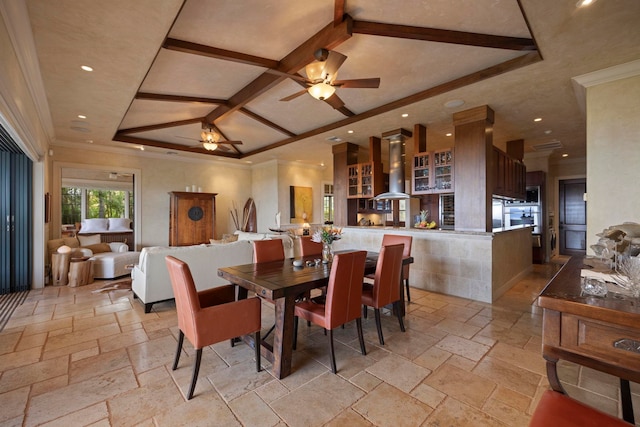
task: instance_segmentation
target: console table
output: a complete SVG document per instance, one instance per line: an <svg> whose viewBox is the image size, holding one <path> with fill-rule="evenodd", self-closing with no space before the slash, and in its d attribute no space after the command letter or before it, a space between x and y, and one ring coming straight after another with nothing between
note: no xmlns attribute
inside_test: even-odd
<svg viewBox="0 0 640 427"><path fill-rule="evenodd" d="M569 361L619 377L621 385L621 393L624 419L633 423L633 411L629 386L629 381L640 383L640 300L618 294L601 297L582 295L580 273L582 268L590 268L583 264L583 257L572 257L552 279L547 285L538 298L537 303L543 310L542 353L547 365L547 375L551 386L554 390L565 393L557 374L557 362L561 359Z"/></svg>

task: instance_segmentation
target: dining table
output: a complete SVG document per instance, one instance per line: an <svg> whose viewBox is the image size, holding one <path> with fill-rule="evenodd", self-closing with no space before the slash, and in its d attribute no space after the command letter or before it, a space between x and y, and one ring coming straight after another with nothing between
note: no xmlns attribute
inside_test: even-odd
<svg viewBox="0 0 640 427"><path fill-rule="evenodd" d="M249 290L258 296L274 302L275 308L275 326L273 344L261 341L261 355L271 363L273 373L279 380L291 374L292 367L294 324L294 312L296 300L314 289L327 286L331 269L331 263L324 263L313 256L301 258L303 266L294 266L292 258L282 260L233 266L218 269L218 275L229 282L238 286L238 299L247 298ZM365 275L375 273L378 256L378 252L367 252L365 264ZM399 280L401 295L400 301L404 303L404 294L401 280ZM403 264L413 263L413 257L404 257ZM253 346L252 336L241 337L249 344ZM404 316L404 304L398 304L397 307ZM335 253L348 252L351 250L335 251Z"/></svg>

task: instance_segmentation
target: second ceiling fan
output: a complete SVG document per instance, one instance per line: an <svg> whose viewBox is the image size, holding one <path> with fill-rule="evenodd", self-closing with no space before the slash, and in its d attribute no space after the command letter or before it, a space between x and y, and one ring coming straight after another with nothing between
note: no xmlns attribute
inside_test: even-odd
<svg viewBox="0 0 640 427"><path fill-rule="evenodd" d="M343 88L378 88L380 84L380 78L373 78L340 80L336 80L338 69L348 57L340 53L322 48L317 50L314 54L316 61L306 66L305 69L306 78L297 74L288 74L291 78L308 87L307 88L279 100L282 101L289 101L298 97L308 92L313 97L320 100L327 100L333 95L338 87Z"/></svg>

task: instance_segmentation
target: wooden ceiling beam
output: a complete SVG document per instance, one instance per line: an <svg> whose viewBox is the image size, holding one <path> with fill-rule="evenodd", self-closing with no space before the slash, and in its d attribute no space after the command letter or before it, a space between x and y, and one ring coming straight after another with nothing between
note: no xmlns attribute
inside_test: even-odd
<svg viewBox="0 0 640 427"><path fill-rule="evenodd" d="M330 131L344 126L413 104L417 102L473 84L498 75L538 62L542 59L538 52L530 52L516 58L509 60L470 74L441 84L406 97L338 121L297 135L297 136L273 143L255 150L244 153L242 158L257 154Z"/></svg>
<svg viewBox="0 0 640 427"><path fill-rule="evenodd" d="M274 60L223 49L191 42L171 38L167 38L163 45L165 49L207 57L217 59L255 66L269 68L276 68L280 62Z"/></svg>
<svg viewBox="0 0 640 427"><path fill-rule="evenodd" d="M217 104L226 104L227 100L223 99L213 98L199 97L176 95L159 94L142 92L138 92L135 96L135 99L148 100L152 100L172 102L198 103Z"/></svg>
<svg viewBox="0 0 640 427"><path fill-rule="evenodd" d="M418 40L463 45L511 50L524 51L529 51L538 50L533 39L466 32L440 29L381 23L365 21L353 21L353 33L380 36Z"/></svg>
<svg viewBox="0 0 640 427"><path fill-rule="evenodd" d="M268 127L273 129L290 137L295 137L296 134L282 127L259 115L249 110L245 106L239 110L239 111L257 121L267 126Z"/></svg>
<svg viewBox="0 0 640 427"><path fill-rule="evenodd" d="M238 159L242 157L240 154L215 150L216 151L209 151L200 146L202 145L190 147L182 145L152 140L125 135L119 135L117 132L114 137L114 141L122 142L130 144L149 146L170 150L190 152L200 154L204 154Z"/></svg>
<svg viewBox="0 0 640 427"><path fill-rule="evenodd" d="M346 14L345 19L337 26L332 22L326 26L283 58L275 69L285 73L295 73L315 60L314 52L320 48L332 49L351 37L353 20ZM211 123L243 107L258 96L282 81L286 77L265 72L234 95L229 98L227 105L220 106L206 116L206 122Z"/></svg>
<svg viewBox="0 0 640 427"><path fill-rule="evenodd" d="M342 22L345 12L345 0L335 0L334 3L334 25L338 25Z"/></svg>
<svg viewBox="0 0 640 427"><path fill-rule="evenodd" d="M197 123L202 123L204 120L203 116L198 118L187 119L183 120L170 122L151 125L137 127L124 129L121 129L116 132L116 136L149 131L192 124Z"/></svg>

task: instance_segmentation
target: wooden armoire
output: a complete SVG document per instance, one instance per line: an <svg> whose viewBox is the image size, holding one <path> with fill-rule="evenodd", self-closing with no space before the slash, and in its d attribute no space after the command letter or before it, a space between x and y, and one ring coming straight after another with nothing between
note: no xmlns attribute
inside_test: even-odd
<svg viewBox="0 0 640 427"><path fill-rule="evenodd" d="M175 191L170 193L170 219L169 242L169 246L183 246L209 243L211 239L215 239L215 220L216 216L215 199L217 193L182 192Z"/></svg>

